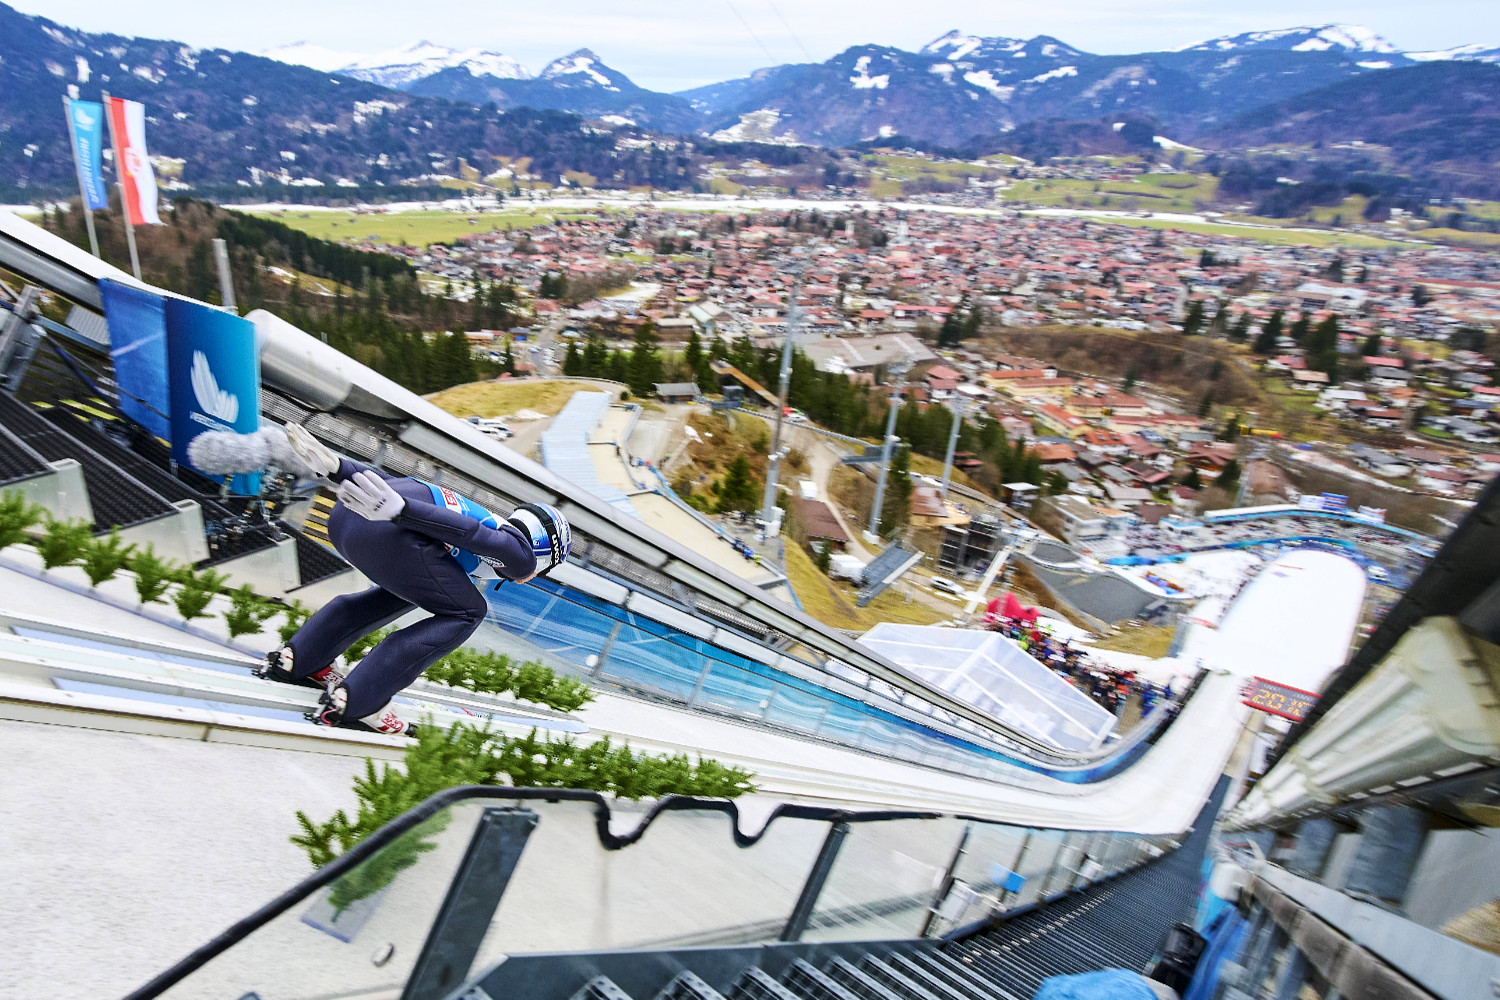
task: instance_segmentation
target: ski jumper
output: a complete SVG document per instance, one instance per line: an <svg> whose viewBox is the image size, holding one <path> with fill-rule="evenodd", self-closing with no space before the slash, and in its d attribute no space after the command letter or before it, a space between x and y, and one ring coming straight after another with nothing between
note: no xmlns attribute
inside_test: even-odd
<svg viewBox="0 0 1500 1000"><path fill-rule="evenodd" d="M393 695L410 685L434 662L461 646L483 621L488 606L475 581L524 578L535 571L537 563L531 543L516 527L453 491L412 478L393 476L343 458L333 480L340 483L363 470L382 477L405 501L404 510L391 521L369 521L337 503L328 518L328 536L339 553L374 584L368 590L336 597L311 617L290 640L295 676L299 679L321 671L357 640L417 607L433 615L384 637L358 664L343 682L348 694L346 717L358 719L382 709Z"/></svg>

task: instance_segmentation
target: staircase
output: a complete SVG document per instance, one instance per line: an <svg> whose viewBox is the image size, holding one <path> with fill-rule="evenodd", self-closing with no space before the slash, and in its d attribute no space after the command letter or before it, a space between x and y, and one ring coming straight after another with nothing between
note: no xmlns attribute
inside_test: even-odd
<svg viewBox="0 0 1500 1000"><path fill-rule="evenodd" d="M1229 784L1222 777L1180 848L1158 860L1052 902L1011 912L1000 923L949 939L869 942L789 943L740 948L539 957L501 963L454 1000L482 1000L524 994L538 1000L1029 1000L1045 978L1116 968L1148 972L1168 931L1177 923L1191 919L1212 824ZM576 977L596 972L579 989Z"/></svg>

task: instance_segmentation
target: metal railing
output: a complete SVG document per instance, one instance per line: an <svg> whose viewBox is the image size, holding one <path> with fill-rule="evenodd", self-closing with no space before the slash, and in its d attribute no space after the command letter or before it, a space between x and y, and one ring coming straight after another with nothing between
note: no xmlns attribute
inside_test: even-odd
<svg viewBox="0 0 1500 1000"><path fill-rule="evenodd" d="M937 938L978 921L1052 901L1151 861L1178 847L1181 837L1026 827L927 812L864 812L781 804L756 834L741 830L734 802L671 796L655 803L633 830L620 834L610 804L596 792L463 786L433 796L131 993L126 1000L205 995L355 994L364 990L398 992L407 1000L437 1000L498 963L516 955L753 943ZM357 956L344 944L357 937Z"/></svg>

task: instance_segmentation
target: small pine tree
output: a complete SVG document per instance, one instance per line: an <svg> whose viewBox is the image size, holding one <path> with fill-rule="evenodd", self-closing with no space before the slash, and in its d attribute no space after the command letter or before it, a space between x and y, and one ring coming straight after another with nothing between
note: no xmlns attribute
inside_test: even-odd
<svg viewBox="0 0 1500 1000"><path fill-rule="evenodd" d="M0 549L27 540L29 529L42 522L46 512L44 508L27 500L24 493L19 490L0 491Z"/></svg>
<svg viewBox="0 0 1500 1000"><path fill-rule="evenodd" d="M157 556L152 545L148 544L145 549L134 553L129 565L136 578L136 589L138 598L143 605L160 601L178 574L176 564Z"/></svg>
<svg viewBox="0 0 1500 1000"><path fill-rule="evenodd" d="M736 456L730 463L719 486L716 511L720 513L732 511L753 511L757 502L757 485L747 460L743 454Z"/></svg>
<svg viewBox="0 0 1500 1000"><path fill-rule="evenodd" d="M1182 329L1183 336L1190 336L1197 335L1203 328L1205 317L1205 308L1202 300L1196 300L1191 305L1183 322Z"/></svg>
<svg viewBox="0 0 1500 1000"><path fill-rule="evenodd" d="M184 571L179 579L180 586L173 598L174 605L183 619L189 621L199 617L206 617L206 610L213 598L223 590L223 586L228 578L226 574L209 569L196 574L190 570Z"/></svg>
<svg viewBox="0 0 1500 1000"><path fill-rule="evenodd" d="M1206 418L1211 414L1214 403L1214 392L1210 389L1204 393L1200 399L1197 413L1200 418Z"/></svg>
<svg viewBox="0 0 1500 1000"><path fill-rule="evenodd" d="M832 542L825 539L817 553L816 562L817 569L826 576L829 574L831 568Z"/></svg>
<svg viewBox="0 0 1500 1000"><path fill-rule="evenodd" d="M112 578L129 563L136 546L124 543L116 528L103 538L91 539L81 561L82 566L92 585L96 587L101 583Z"/></svg>
<svg viewBox="0 0 1500 1000"><path fill-rule="evenodd" d="M248 583L230 592L231 608L222 614L230 637L261 632L266 621L279 612L279 608L256 595Z"/></svg>
<svg viewBox="0 0 1500 1000"><path fill-rule="evenodd" d="M305 621L312 615L312 610L299 600L294 599L291 604L283 608L284 622L278 628L278 636L283 644L288 643Z"/></svg>
<svg viewBox="0 0 1500 1000"><path fill-rule="evenodd" d="M90 526L84 522L58 520L48 517L45 522L46 535L36 544L46 569L52 569L78 563L86 552L92 538Z"/></svg>
<svg viewBox="0 0 1500 1000"><path fill-rule="evenodd" d="M1227 491L1232 493L1238 488L1241 476L1241 469L1237 460L1231 459L1226 465L1215 482L1215 485Z"/></svg>
<svg viewBox="0 0 1500 1000"><path fill-rule="evenodd" d="M1274 354L1283 331L1284 315L1281 310L1276 310L1263 326L1256 338L1251 349L1256 355L1267 356Z"/></svg>

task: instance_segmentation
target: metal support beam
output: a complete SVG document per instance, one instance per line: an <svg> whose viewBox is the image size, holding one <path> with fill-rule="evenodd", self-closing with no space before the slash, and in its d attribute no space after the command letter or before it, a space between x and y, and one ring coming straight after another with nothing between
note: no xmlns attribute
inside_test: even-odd
<svg viewBox="0 0 1500 1000"><path fill-rule="evenodd" d="M539 818L537 814L524 808L490 807L483 812L401 996L401 1000L438 1000L451 994L466 979L522 851Z"/></svg>
<svg viewBox="0 0 1500 1000"><path fill-rule="evenodd" d="M872 535L878 535L893 445L896 440L894 433L898 412L902 404L902 393L905 387L903 379L899 375L893 387L883 446L881 463L868 531Z"/></svg>
<svg viewBox="0 0 1500 1000"><path fill-rule="evenodd" d="M952 466L959 434L965 415L965 408L963 403L958 400L954 400L953 411L953 417L946 449L940 491L942 499L946 501L950 485Z"/></svg>
<svg viewBox="0 0 1500 1000"><path fill-rule="evenodd" d="M787 408L794 342L801 316L797 303L797 298L800 292L803 266L799 265L795 272L790 294L779 376L777 411L773 438L769 455L768 471L763 498L761 517L768 525L774 520L780 462L782 457L781 447L784 417Z"/></svg>
<svg viewBox="0 0 1500 1000"><path fill-rule="evenodd" d="M839 822L831 826L787 923L782 930L779 940L786 942L798 941L805 931L818 898L831 871L841 846L849 831L849 823Z"/></svg>
<svg viewBox="0 0 1500 1000"><path fill-rule="evenodd" d="M211 243L218 276L221 296L221 303L226 310L237 314L237 309L233 282L227 250L227 245L225 240L221 238L214 238Z"/></svg>

